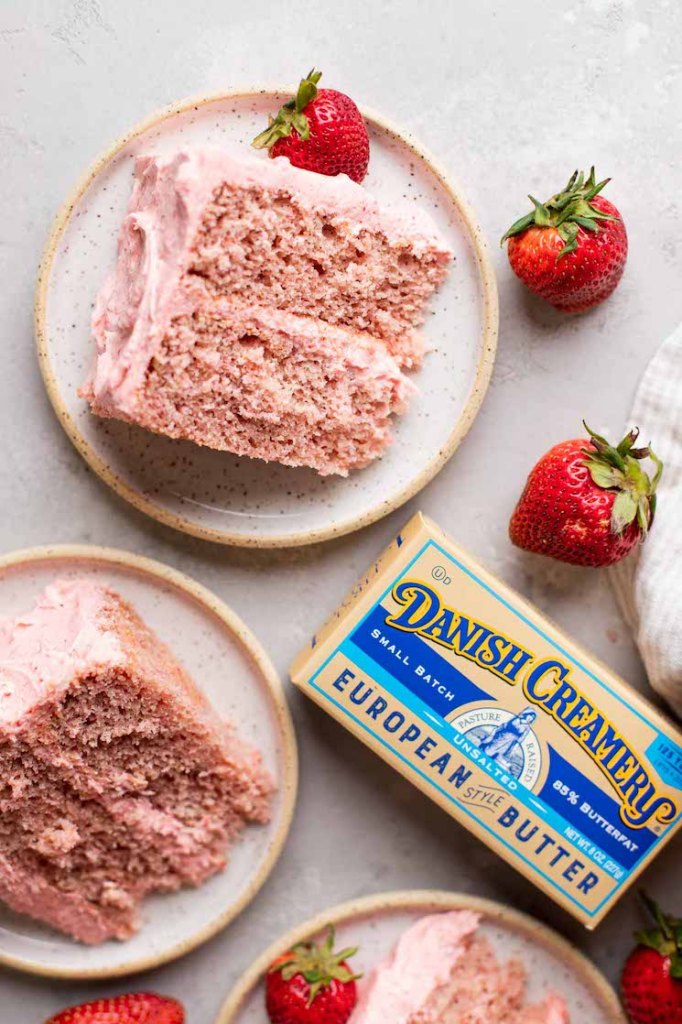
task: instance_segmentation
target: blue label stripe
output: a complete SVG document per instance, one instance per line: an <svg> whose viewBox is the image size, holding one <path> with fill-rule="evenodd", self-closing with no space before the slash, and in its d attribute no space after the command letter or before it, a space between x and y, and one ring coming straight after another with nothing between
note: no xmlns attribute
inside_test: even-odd
<svg viewBox="0 0 682 1024"><path fill-rule="evenodd" d="M548 804L565 817L589 839L601 848L611 858L631 872L657 842L658 836L649 828L631 829L620 817L620 803L606 793L559 753L554 747L550 747L550 770L547 780L538 795ZM568 795L563 795L555 786L558 782L568 789ZM589 805L589 812L582 809L585 804ZM626 840L622 841L616 837L616 832Z"/></svg>
<svg viewBox="0 0 682 1024"><path fill-rule="evenodd" d="M477 701L493 699L490 694L476 685L463 673L434 651L425 641L415 634L393 629L386 624L386 610L382 607L375 607L352 635L353 643L367 654L407 688L419 696L425 704L444 717L460 707ZM371 636L376 630L382 635L378 639ZM420 676L415 673L418 666L424 670ZM392 651L392 647L399 647L399 653Z"/></svg>

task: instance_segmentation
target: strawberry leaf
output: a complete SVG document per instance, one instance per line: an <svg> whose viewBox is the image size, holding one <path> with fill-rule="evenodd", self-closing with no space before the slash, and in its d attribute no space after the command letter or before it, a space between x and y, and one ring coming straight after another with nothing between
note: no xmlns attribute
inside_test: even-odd
<svg viewBox="0 0 682 1024"><path fill-rule="evenodd" d="M336 979L340 981L345 983L349 982L355 978L355 976L348 968L338 967L336 973Z"/></svg>
<svg viewBox="0 0 682 1024"><path fill-rule="evenodd" d="M624 475L622 471L614 467L592 459L586 459L585 463L590 473L592 480L601 488L608 489L619 486L624 481Z"/></svg>
<svg viewBox="0 0 682 1024"><path fill-rule="evenodd" d="M617 447L617 451L624 457L630 453L636 458L635 451L644 451L644 449L634 449L633 446L636 442L639 436L639 428L632 428L619 444Z"/></svg>
<svg viewBox="0 0 682 1024"><path fill-rule="evenodd" d="M672 978L678 979L682 979L682 956L678 953L674 953L670 958L669 973Z"/></svg>
<svg viewBox="0 0 682 1024"><path fill-rule="evenodd" d="M669 940L673 938L673 934L671 922L658 903L642 891L641 897L647 909L655 921L664 938Z"/></svg>
<svg viewBox="0 0 682 1024"><path fill-rule="evenodd" d="M642 495L639 499L637 505L637 521L644 534L647 533L650 525L651 511L649 500L646 496Z"/></svg>
<svg viewBox="0 0 682 1024"><path fill-rule="evenodd" d="M328 933L326 939L324 943L323 948L325 952L331 954L334 945L335 939L335 928L333 924L328 926Z"/></svg>
<svg viewBox="0 0 682 1024"><path fill-rule="evenodd" d="M546 227L550 225L551 221L549 212L544 205L537 200L531 195L528 196L534 206L534 223L538 226Z"/></svg>
<svg viewBox="0 0 682 1024"><path fill-rule="evenodd" d="M601 458L603 460L624 472L626 468L626 463L618 448L614 448L605 438L591 430L583 419L583 425L590 436L591 442ZM589 454L594 458L594 453Z"/></svg>
<svg viewBox="0 0 682 1024"><path fill-rule="evenodd" d="M313 68L304 79L300 82L295 101L295 108L297 112L302 112L308 104L316 98L318 92L317 85L321 77L321 72L318 72Z"/></svg>
<svg viewBox="0 0 682 1024"><path fill-rule="evenodd" d="M339 952L335 954L337 961L345 961L356 955L358 951L359 947L355 946L356 947L348 947Z"/></svg>
<svg viewBox="0 0 682 1024"><path fill-rule="evenodd" d="M568 195L572 192L578 178L579 173L577 169L576 169L571 176L564 191L564 193Z"/></svg>
<svg viewBox="0 0 682 1024"><path fill-rule="evenodd" d="M650 928L648 929L636 931L634 936L637 943L648 948L660 951L661 943L661 932L659 928Z"/></svg>
<svg viewBox="0 0 682 1024"><path fill-rule="evenodd" d="M291 127L296 130L296 131L302 140L307 141L310 137L310 127L308 118L304 114L297 111L293 115L291 119Z"/></svg>
<svg viewBox="0 0 682 1024"><path fill-rule="evenodd" d="M661 478L663 471L663 462L654 453L650 445L648 447L648 454L655 466L655 472L650 484L650 494L654 495Z"/></svg>
<svg viewBox="0 0 682 1024"><path fill-rule="evenodd" d="M563 256L577 249L577 245L578 225L574 223L562 223L558 230L560 236L565 243L563 247L559 252L557 256L557 261Z"/></svg>
<svg viewBox="0 0 682 1024"><path fill-rule="evenodd" d="M616 221L620 219L620 218L614 215L601 211L597 210L593 210L591 214L591 218L596 220L611 221Z"/></svg>
<svg viewBox="0 0 682 1024"><path fill-rule="evenodd" d="M638 507L638 503L629 491L620 491L616 497L612 508L611 517L611 526L612 532L618 535L622 534L626 527L634 521L637 514Z"/></svg>
<svg viewBox="0 0 682 1024"><path fill-rule="evenodd" d="M649 478L640 465L640 463L630 456L626 459L626 473L628 480L633 486L635 491L641 495L648 495L650 488L650 482Z"/></svg>
<svg viewBox="0 0 682 1024"><path fill-rule="evenodd" d="M604 489L617 491L611 513L611 530L619 536L627 526L636 521L643 535L647 534L652 525L656 504L655 492L663 470L662 462L653 452L650 446L634 448L640 432L635 428L631 429L615 448L606 438L596 433L583 421L584 426L590 437L591 448L583 448L584 463L595 485ZM651 478L641 464L645 458L651 458L655 468L654 474Z"/></svg>
<svg viewBox="0 0 682 1024"><path fill-rule="evenodd" d="M293 130L306 142L310 136L310 128L309 121L304 112L305 108L316 98L318 92L317 85L321 77L321 73L313 68L305 78L301 80L295 98L291 99L284 103L275 117L270 117L268 127L253 139L252 146L257 149L270 148L279 140L290 136Z"/></svg>
<svg viewBox="0 0 682 1024"><path fill-rule="evenodd" d="M598 228L594 221L586 217L578 216L574 216L574 221L586 230L593 232L597 232Z"/></svg>
<svg viewBox="0 0 682 1024"><path fill-rule="evenodd" d="M589 200L593 198L602 191L605 186L610 182L611 178L607 178L596 184L595 170L594 166L592 166L589 178L587 182L587 190L584 197Z"/></svg>
<svg viewBox="0 0 682 1024"><path fill-rule="evenodd" d="M309 992L307 1003L307 1006L310 1007L319 993L323 986L322 981L318 979L310 983Z"/></svg>
<svg viewBox="0 0 682 1024"><path fill-rule="evenodd" d="M505 234L500 241L500 245L503 245L506 240L513 235L520 233L529 227L534 224L535 215L534 211L525 215L515 222Z"/></svg>
<svg viewBox="0 0 682 1024"><path fill-rule="evenodd" d="M662 957L668 959L670 976L682 980L682 920L665 914L659 905L644 892L640 892L640 896L647 910L655 922L655 926L635 933L635 938L640 945L656 951Z"/></svg>
<svg viewBox="0 0 682 1024"><path fill-rule="evenodd" d="M589 219L593 218L596 214L592 207L590 205L585 199L579 198L574 201L571 205L573 219L578 219L578 217Z"/></svg>

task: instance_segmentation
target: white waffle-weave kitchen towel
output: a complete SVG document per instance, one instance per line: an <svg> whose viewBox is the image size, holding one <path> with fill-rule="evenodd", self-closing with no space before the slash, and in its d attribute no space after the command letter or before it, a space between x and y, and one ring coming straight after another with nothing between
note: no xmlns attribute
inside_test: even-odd
<svg viewBox="0 0 682 1024"><path fill-rule="evenodd" d="M663 697L678 715L682 717L682 323L659 349L647 368L638 389L628 426L639 426L641 444L651 443L654 450L664 463L664 472L659 486L656 515L650 535L634 554L610 570L610 576L626 619L631 627L653 688Z"/></svg>

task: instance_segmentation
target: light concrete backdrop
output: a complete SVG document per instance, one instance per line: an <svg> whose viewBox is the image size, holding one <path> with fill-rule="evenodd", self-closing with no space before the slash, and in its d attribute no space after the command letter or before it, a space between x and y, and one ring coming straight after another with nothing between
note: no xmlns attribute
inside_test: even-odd
<svg viewBox="0 0 682 1024"><path fill-rule="evenodd" d="M3 0L0 4L0 160L4 219L0 239L2 370L0 374L1 477L0 551L49 542L97 542L150 555L190 573L227 600L259 635L282 675L302 642L411 512L423 507L462 543L640 689L647 687L643 671L603 575L519 555L506 540L507 519L533 459L548 445L578 432L582 418L616 434L624 424L637 380L657 345L682 317L680 113L682 106L682 8L673 0L286 0L200 0ZM416 134L460 181L488 235L498 273L501 307L499 355L490 392L470 435L451 463L411 505L364 532L327 545L289 553L260 554L211 546L160 527L119 501L86 467L61 430L46 400L34 355L31 316L37 262L52 216L75 180L101 150L142 116L182 96L245 84L296 81L313 63L324 70L324 83L339 87ZM133 983L171 992L186 1001L190 1024L209 1024L233 980L266 943L294 922L338 900L391 888L435 886L490 896L535 914L569 936L615 980L637 918L634 896L627 896L594 936L587 933L314 707L290 691L301 749L302 785L292 836L280 864L257 900L230 929L193 955ZM564 182L573 168L595 162L599 174L614 176L609 192L627 222L632 247L626 274L614 298L589 316L565 319L527 295L512 277L496 239L526 207L526 192L545 197ZM34 1024L71 1000L130 987L129 981L88 985L46 983L0 972L0 1019L11 1024ZM678 841L671 845L645 877L647 888L682 911Z"/></svg>

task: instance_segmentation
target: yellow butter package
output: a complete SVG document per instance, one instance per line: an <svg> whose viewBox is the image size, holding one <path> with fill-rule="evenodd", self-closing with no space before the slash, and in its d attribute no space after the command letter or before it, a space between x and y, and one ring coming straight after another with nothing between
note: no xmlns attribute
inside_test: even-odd
<svg viewBox="0 0 682 1024"><path fill-rule="evenodd" d="M537 610L457 547L434 523L419 513L412 519L291 667L292 681L442 807L590 928L595 926L680 825L682 818L682 734L629 686L577 646Z"/></svg>

